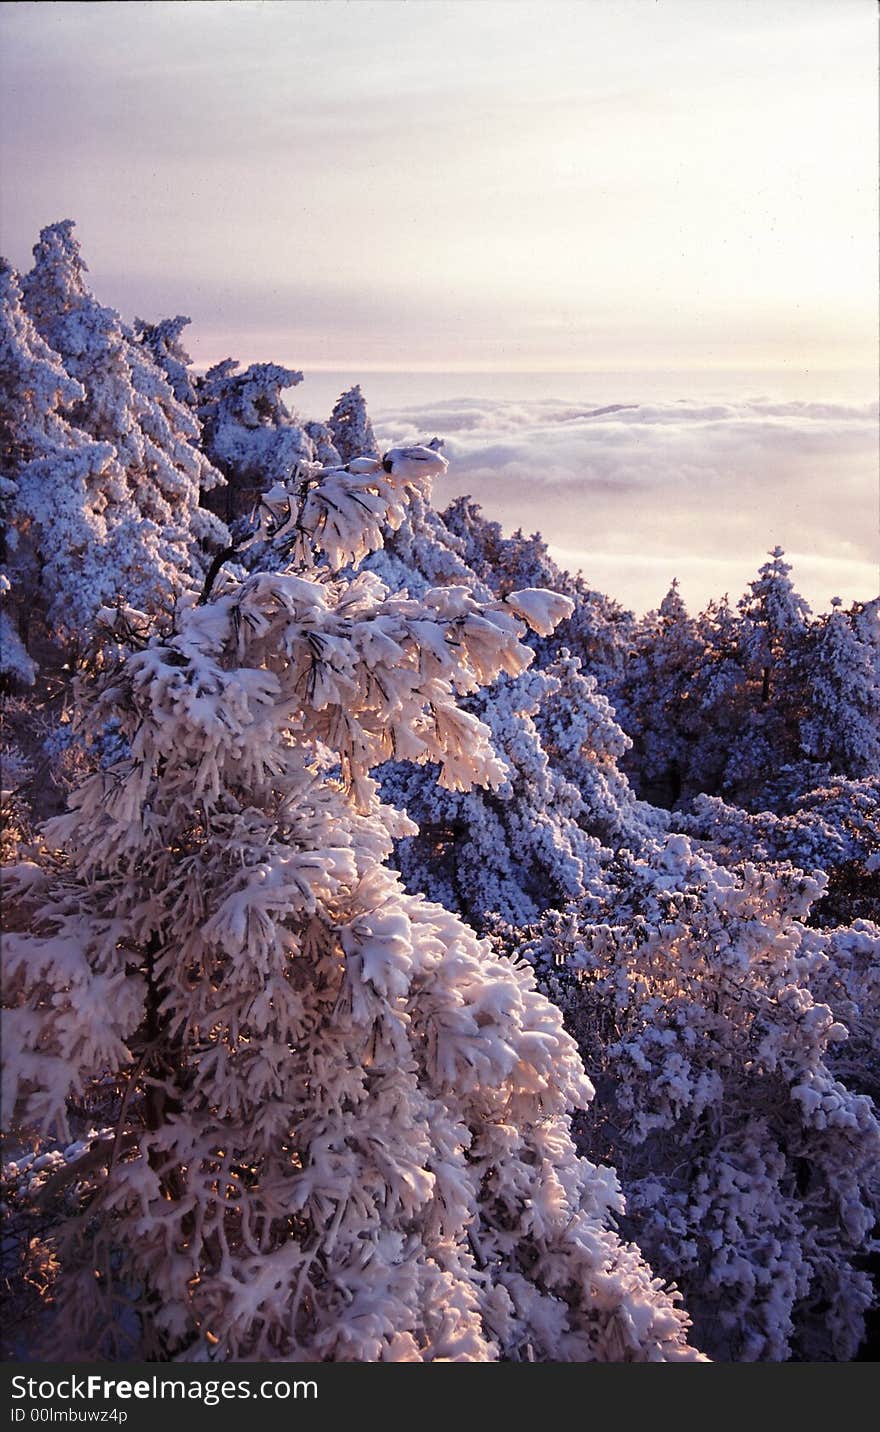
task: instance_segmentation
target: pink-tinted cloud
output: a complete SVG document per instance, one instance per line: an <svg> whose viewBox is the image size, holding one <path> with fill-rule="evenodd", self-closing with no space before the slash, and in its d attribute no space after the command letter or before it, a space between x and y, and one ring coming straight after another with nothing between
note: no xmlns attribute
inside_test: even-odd
<svg viewBox="0 0 880 1432"><path fill-rule="evenodd" d="M877 410L874 404L780 401L767 398L727 402L681 401L576 406L564 401L449 400L389 415L379 426L384 438L399 442L440 433L451 465L437 499L468 492L508 529L540 530L565 566L582 569L591 581L640 610L655 604L676 574L692 607L726 591L739 596L769 547L779 543L791 554L800 588L815 607L823 607L835 593L847 600L873 596L877 589Z"/></svg>

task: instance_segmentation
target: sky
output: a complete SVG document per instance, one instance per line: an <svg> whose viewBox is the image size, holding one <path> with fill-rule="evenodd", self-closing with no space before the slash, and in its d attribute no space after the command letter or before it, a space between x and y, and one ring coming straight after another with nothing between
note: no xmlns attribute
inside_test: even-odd
<svg viewBox="0 0 880 1432"><path fill-rule="evenodd" d="M13 263L24 266L42 224L74 217L98 290L123 310L192 313L194 357L211 362L230 350L315 367L478 369L728 368L873 369L876 349L876 18L873 0L327 0L204 4L24 3L2 5L0 164L3 248Z"/></svg>
<svg viewBox="0 0 880 1432"><path fill-rule="evenodd" d="M308 374L294 398L306 417L324 417L340 389L359 380L387 441L444 435L451 468L438 498L471 491L492 518L545 533L557 558L639 611L656 605L675 574L692 608L727 590L735 599L775 542L787 548L800 588L818 611L837 593L847 602L876 593L878 544L877 15L871 0L284 0L170 3L0 3L0 250L23 271L41 226L73 217L96 294L128 318L190 314L187 345L200 367L226 357L286 363ZM607 404L628 405L616 415L589 415Z"/></svg>

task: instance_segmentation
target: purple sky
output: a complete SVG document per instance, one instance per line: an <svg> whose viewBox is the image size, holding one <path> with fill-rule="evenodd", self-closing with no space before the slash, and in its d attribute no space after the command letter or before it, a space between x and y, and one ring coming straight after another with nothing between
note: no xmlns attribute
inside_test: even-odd
<svg viewBox="0 0 880 1432"><path fill-rule="evenodd" d="M876 24L874 0L502 0L377 0L208 3L3 4L0 66L4 252L22 266L42 224L74 217L98 290L127 313L191 312L195 355L209 362L234 348L245 357L273 356L308 367L591 369L721 367L872 368L876 350Z"/></svg>

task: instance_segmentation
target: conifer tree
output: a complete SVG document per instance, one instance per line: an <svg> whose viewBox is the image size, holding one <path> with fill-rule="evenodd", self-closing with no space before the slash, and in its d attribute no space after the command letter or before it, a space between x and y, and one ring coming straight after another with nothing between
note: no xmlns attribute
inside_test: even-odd
<svg viewBox="0 0 880 1432"><path fill-rule="evenodd" d="M506 779L498 790L447 791L438 786L435 771L400 763L381 771L384 798L410 814L420 828L417 836L399 841L395 857L410 890L424 893L462 914L479 930L496 915L514 923L527 921L549 906L586 894L601 882L601 866L611 856L603 841L615 847L626 837L638 845L657 815L638 803L616 763L631 744L614 722L612 709L566 650L553 659L554 630L548 623L528 636L538 658L531 670L467 699L467 708L490 728L494 747L505 765ZM416 494L401 525L367 562L389 585L416 595L435 585L465 585L486 600L494 592L504 600L525 602L534 584L516 594L511 572L536 583L546 574L559 588L565 584L540 539L485 537L489 528L472 504L457 503L442 517ZM573 599L559 592L557 625L573 626ZM469 566L466 555L477 560L481 577ZM451 514L459 530L451 532L445 518Z"/></svg>
<svg viewBox="0 0 880 1432"><path fill-rule="evenodd" d="M68 422L95 441L112 445L115 457L105 470L104 487L108 558L114 571L113 586L131 606L149 611L168 607L207 565L210 552L227 541L225 529L199 505L200 492L222 484L222 477L199 449L199 428L192 413L174 395L164 374L114 310L100 306L85 284L86 267L70 220L45 227L34 250L35 265L21 283L25 306L40 335L59 356L68 375L81 385L84 394L68 408Z"/></svg>
<svg viewBox="0 0 880 1432"><path fill-rule="evenodd" d="M304 431L311 441L313 448L315 461L324 467L335 467L344 465L338 451L333 444L332 435L328 426L320 422L311 420L304 423Z"/></svg>
<svg viewBox="0 0 880 1432"><path fill-rule="evenodd" d="M359 457L379 457L379 450L360 386L356 384L340 396L335 405L327 424L334 445L342 462L346 463Z"/></svg>
<svg viewBox="0 0 880 1432"><path fill-rule="evenodd" d="M800 726L801 743L806 756L828 766L833 773L857 779L880 772L880 625L877 602L871 604L873 611L862 605L853 613L846 613L836 598L831 611L810 626L804 649L806 710Z"/></svg>
<svg viewBox="0 0 880 1432"><path fill-rule="evenodd" d="M197 404L196 383L191 369L192 359L181 341L181 333L192 321L188 316L179 315L153 324L136 318L134 322L134 331L164 373L177 401L194 409Z"/></svg>
<svg viewBox="0 0 880 1432"><path fill-rule="evenodd" d="M516 678L501 678L488 692L468 702L469 710L491 730L493 746L504 764L505 778L496 790L447 791L437 784L436 771L400 764L383 773L383 796L417 822L418 833L399 842L396 858L409 890L422 892L464 916L480 930L495 913L514 923L526 923L549 906L586 893L600 877L603 851L599 841L578 823L587 807L576 785L548 760L536 723L542 708L557 701L562 683L549 671L531 670Z"/></svg>
<svg viewBox="0 0 880 1432"><path fill-rule="evenodd" d="M574 1156L568 1114L592 1096L572 1043L524 964L499 958L450 912L406 893L384 862L407 821L380 804L370 770L388 757L438 763L442 784L452 790L504 779L485 728L456 698L527 665L523 616L547 630L561 607L549 592L479 604L462 586L433 589L418 599L390 594L372 573L342 574L403 517L409 491L444 462L425 448L327 473L267 494L265 534L301 556L290 570L221 577L210 600L179 608L174 629L154 636L82 699L94 727L117 720L122 754L87 779L49 829L50 859L11 871L11 933L5 942L4 1108L23 1130L66 1129L69 1099L115 1077L121 1094L108 1131L44 1184L40 1197L75 1204L49 1248L58 1273L52 1355L237 1360L692 1360L684 1316L638 1254L612 1230L621 1203L614 1174Z"/></svg>
<svg viewBox="0 0 880 1432"><path fill-rule="evenodd" d="M213 463L223 472L228 484L225 494L220 494L213 504L229 522L252 513L273 484L291 482L304 466L314 461L315 449L311 440L281 395L302 381L303 373L272 363L254 363L239 373L237 360L227 359L211 368L199 385L199 412L204 428L204 446Z"/></svg>
<svg viewBox="0 0 880 1432"><path fill-rule="evenodd" d="M108 443L96 443L68 422L64 413L84 398L84 388L65 372L58 357L39 336L22 305L19 281L9 264L0 263L0 452L2 459L0 494L3 515L2 598L0 660L4 674L23 684L32 684L37 670L36 648L52 640L63 644L85 640L100 608L115 597L114 581L121 575L112 567L106 512L113 481L114 450Z"/></svg>
<svg viewBox="0 0 880 1432"><path fill-rule="evenodd" d="M703 653L695 622L691 619L678 590L675 579L656 612L649 612L640 624L633 654L616 686L614 699L622 724L634 745L624 764L640 794L670 807L686 795L694 741L698 736L698 713L693 696L693 679Z"/></svg>
<svg viewBox="0 0 880 1432"><path fill-rule="evenodd" d="M614 600L593 589L582 575L573 576L556 566L540 533L525 538L521 530L505 538L500 524L484 518L480 506L467 496L455 499L442 514L444 527L468 565L490 591L502 596L519 586L543 587L565 595L573 602L573 613L546 637L530 636L540 666L556 660L564 651L579 659L584 673L596 679L599 690L616 702L619 683L633 643L634 616Z"/></svg>
<svg viewBox="0 0 880 1432"><path fill-rule="evenodd" d="M689 746L687 783L689 794L702 793L715 794L725 789L731 754L738 742L748 699L746 670L741 647L740 618L725 596L719 601L711 601L696 620L697 660L689 688L691 708L688 714L693 738Z"/></svg>
<svg viewBox="0 0 880 1432"><path fill-rule="evenodd" d="M840 1082L836 1048L845 1052L852 1018L858 1055L877 1033L877 982L865 978L880 931L867 924L830 940L805 924L823 882L788 866L720 865L679 834L637 858L623 851L608 880L616 889L600 908L550 913L531 932L508 931L504 944L531 959L574 1032L599 1095L579 1121L580 1145L592 1159L614 1161L628 1202L624 1226L659 1270L680 1280L699 1346L723 1361L851 1359L859 1347L874 1292L862 1263L878 1213L880 1133L873 1101Z"/></svg>
<svg viewBox="0 0 880 1432"><path fill-rule="evenodd" d="M784 700L785 692L779 690L791 665L794 645L805 630L810 607L795 590L789 576L792 567L784 561L783 549L777 545L770 553L771 561L764 564L739 604L743 619L742 645L754 676L760 680L760 705L766 705Z"/></svg>
<svg viewBox="0 0 880 1432"><path fill-rule="evenodd" d="M782 549L776 546L740 601L740 657L746 676L746 708L725 774L725 792L739 803L760 809L774 800L767 785L776 781L781 768L789 768L785 787L802 791L815 783L816 773L807 767L798 769L803 757L799 728L804 714L806 668L804 662L810 607L792 585ZM776 800L785 794L781 786Z"/></svg>

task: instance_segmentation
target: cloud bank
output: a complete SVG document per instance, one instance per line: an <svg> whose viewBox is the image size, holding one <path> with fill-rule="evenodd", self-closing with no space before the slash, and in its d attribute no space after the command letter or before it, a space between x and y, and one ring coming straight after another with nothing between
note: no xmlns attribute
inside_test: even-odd
<svg viewBox="0 0 880 1432"><path fill-rule="evenodd" d="M412 406L377 418L383 441L399 443L441 435L451 468L435 494L438 504L468 492L507 530L541 531L558 561L638 611L656 606L674 575L692 611L727 590L733 600L743 592L772 545L783 545L792 564L794 581L816 610L824 609L834 594L846 601L871 598L878 590L877 481L878 412L875 404L757 399L721 403L693 400L580 406L554 399L527 401L462 398Z"/></svg>

